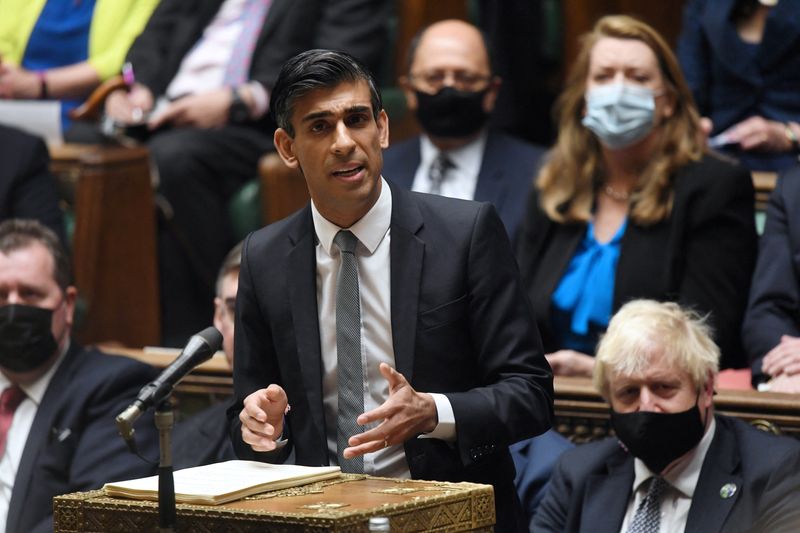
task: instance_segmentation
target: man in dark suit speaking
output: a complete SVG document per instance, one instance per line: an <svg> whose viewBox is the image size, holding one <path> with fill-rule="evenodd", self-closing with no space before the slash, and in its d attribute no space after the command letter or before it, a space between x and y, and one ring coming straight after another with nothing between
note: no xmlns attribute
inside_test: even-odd
<svg viewBox="0 0 800 533"><path fill-rule="evenodd" d="M673 303L661 303L650 300L635 300L623 306L611 321L597 351L594 373L595 385L611 406L611 423L617 437L576 447L564 453L555 469L549 491L535 514L532 529L538 532L579 532L606 533L653 531L786 533L800 531L800 444L795 439L768 434L734 418L713 414L713 394L720 353L704 321Z"/></svg>
<svg viewBox="0 0 800 533"><path fill-rule="evenodd" d="M523 522L513 484L514 469L507 445L550 428L552 413L552 380L502 223L491 205L404 191L381 177L382 151L389 143L388 119L371 75L348 54L315 49L294 57L284 67L273 90L272 109L278 124L274 143L285 164L303 171L312 201L302 211L249 235L243 249L235 327L234 404L229 411L235 448L240 458L281 461L293 450L298 465L339 464L344 471L399 477L491 483L494 487L499 531L517 531Z"/></svg>

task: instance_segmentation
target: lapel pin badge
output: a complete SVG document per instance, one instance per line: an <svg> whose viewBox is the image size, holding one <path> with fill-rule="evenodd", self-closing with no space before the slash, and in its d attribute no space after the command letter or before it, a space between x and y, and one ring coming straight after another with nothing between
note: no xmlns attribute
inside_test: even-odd
<svg viewBox="0 0 800 533"><path fill-rule="evenodd" d="M733 497L737 490L736 484L732 483L725 483L721 488L719 493L720 493L721 498L726 499Z"/></svg>

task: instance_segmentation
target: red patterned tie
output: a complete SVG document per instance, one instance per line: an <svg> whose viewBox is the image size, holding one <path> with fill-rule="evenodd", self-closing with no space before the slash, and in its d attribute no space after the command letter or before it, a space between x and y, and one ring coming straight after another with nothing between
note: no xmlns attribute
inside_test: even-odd
<svg viewBox="0 0 800 533"><path fill-rule="evenodd" d="M2 457L5 451L6 440L8 431L11 425L16 409L25 398L25 394L18 386L14 385L5 389L0 396L0 457Z"/></svg>

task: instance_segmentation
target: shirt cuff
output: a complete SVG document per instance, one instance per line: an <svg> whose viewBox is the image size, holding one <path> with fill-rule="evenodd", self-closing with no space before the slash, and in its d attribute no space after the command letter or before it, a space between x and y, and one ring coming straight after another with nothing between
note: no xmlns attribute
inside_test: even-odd
<svg viewBox="0 0 800 533"><path fill-rule="evenodd" d="M418 438L434 438L448 442L454 442L456 439L456 423L451 403L445 394L430 393L436 405L438 421L437 425L432 432L419 435Z"/></svg>

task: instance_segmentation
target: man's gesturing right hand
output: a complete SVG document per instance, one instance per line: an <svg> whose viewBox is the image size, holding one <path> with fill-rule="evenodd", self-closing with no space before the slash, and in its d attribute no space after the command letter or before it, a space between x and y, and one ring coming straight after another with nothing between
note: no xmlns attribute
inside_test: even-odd
<svg viewBox="0 0 800 533"><path fill-rule="evenodd" d="M254 451L261 452L273 451L276 447L275 441L282 436L284 417L288 404L288 398L283 388L275 384L270 384L267 388L256 391L245 398L244 405L239 417L242 424L241 428L243 441L251 446Z"/></svg>

